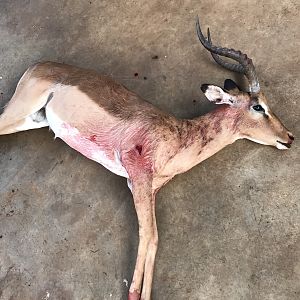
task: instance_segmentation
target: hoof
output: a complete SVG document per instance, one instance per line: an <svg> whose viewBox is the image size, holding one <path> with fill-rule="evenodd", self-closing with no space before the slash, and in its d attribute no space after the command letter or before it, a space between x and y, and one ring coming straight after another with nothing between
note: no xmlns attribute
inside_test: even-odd
<svg viewBox="0 0 300 300"><path fill-rule="evenodd" d="M140 300L140 293L136 292L138 291L132 291L134 292L129 292L128 296L128 300Z"/></svg>

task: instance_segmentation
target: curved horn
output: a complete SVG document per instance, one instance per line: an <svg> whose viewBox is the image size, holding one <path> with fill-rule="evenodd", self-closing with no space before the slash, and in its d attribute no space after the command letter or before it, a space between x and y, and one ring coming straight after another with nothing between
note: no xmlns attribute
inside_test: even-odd
<svg viewBox="0 0 300 300"><path fill-rule="evenodd" d="M245 71L242 65L238 64L230 63L222 59L216 54L212 52L210 52L210 53L215 61L220 65L225 68L231 71L232 71L244 74ZM211 37L210 35L210 31L208 27L207 32L207 38L210 45L212 45Z"/></svg>
<svg viewBox="0 0 300 300"><path fill-rule="evenodd" d="M200 26L199 19L197 16L196 23L196 29L198 37L201 43L211 54L216 62L222 66L232 71L243 73L247 78L249 82L250 93L258 93L260 90L259 82L256 73L255 68L251 59L247 57L248 56L240 51L237 51L233 49L223 48L224 47L214 46L211 42L210 33L208 28L208 39L205 38L202 32ZM227 57L234 60L240 64L233 64L222 60L219 56Z"/></svg>

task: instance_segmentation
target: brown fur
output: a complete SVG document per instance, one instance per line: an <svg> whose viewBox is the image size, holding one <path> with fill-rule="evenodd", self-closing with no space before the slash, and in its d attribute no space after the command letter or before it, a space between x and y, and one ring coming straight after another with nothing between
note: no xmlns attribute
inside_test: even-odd
<svg viewBox="0 0 300 300"><path fill-rule="evenodd" d="M170 117L171 116L159 110L148 102L142 99L122 85L116 82L110 77L101 75L93 70L75 67L70 65L48 62L36 64L33 70L32 76L51 82L59 83L65 85L76 86L92 100L109 113L124 120L130 120L140 116L144 118L147 117L150 121L154 121L160 124L165 124Z"/></svg>

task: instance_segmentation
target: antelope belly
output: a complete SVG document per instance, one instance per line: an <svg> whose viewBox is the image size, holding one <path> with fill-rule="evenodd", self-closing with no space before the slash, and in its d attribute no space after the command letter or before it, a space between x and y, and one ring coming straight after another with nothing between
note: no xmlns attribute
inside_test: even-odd
<svg viewBox="0 0 300 300"><path fill-rule="evenodd" d="M105 149L101 148L101 145L97 144L83 136L77 128L73 127L66 123L61 120L51 109L52 108L47 108L46 113L49 126L54 133L56 137L60 138L65 142L72 148L76 150L88 158L95 161L99 163L112 172L120 176L127 178L129 177L127 171L123 166L120 160L120 156L118 150L113 150L113 158L108 157Z"/></svg>

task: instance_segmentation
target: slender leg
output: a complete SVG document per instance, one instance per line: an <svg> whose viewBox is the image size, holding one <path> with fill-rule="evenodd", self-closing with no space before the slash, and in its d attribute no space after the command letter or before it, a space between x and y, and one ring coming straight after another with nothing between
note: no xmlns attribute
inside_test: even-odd
<svg viewBox="0 0 300 300"><path fill-rule="evenodd" d="M26 118L16 121L12 124L9 124L11 125L1 127L1 118L0 121L0 135L4 135L27 130L40 128L49 126L48 122L47 122L46 118L45 118L38 120L34 120L33 117L36 114L33 114L33 116L29 116Z"/></svg>
<svg viewBox="0 0 300 300"><path fill-rule="evenodd" d="M0 121L0 135L4 135L13 133L19 131L16 128L23 125L24 121L23 119L19 121L18 121L13 124L2 126L1 122L1 118Z"/></svg>
<svg viewBox="0 0 300 300"><path fill-rule="evenodd" d="M139 300L141 291L142 283L143 278L146 258L149 244L152 238L153 232L153 218L152 191L151 187L152 183L152 179L148 176L139 176L139 178L135 180L132 180L132 191L139 224L139 242L137 258L133 277L129 292L128 300Z"/></svg>
<svg viewBox="0 0 300 300"><path fill-rule="evenodd" d="M152 285L154 269L155 258L157 250L158 242L158 236L156 220L155 211L155 197L153 194L152 201L152 213L153 227L152 236L148 246L148 248L145 265L144 279L143 282L142 295L141 299L144 300L150 300L151 294Z"/></svg>
<svg viewBox="0 0 300 300"><path fill-rule="evenodd" d="M0 135L8 134L16 132L44 127L48 126L48 123L42 111L42 109L46 104L51 94L50 91L51 83L43 80L38 81L37 79L30 77L35 67L31 67L24 73L17 86L14 94L5 107L4 111L0 115Z"/></svg>

